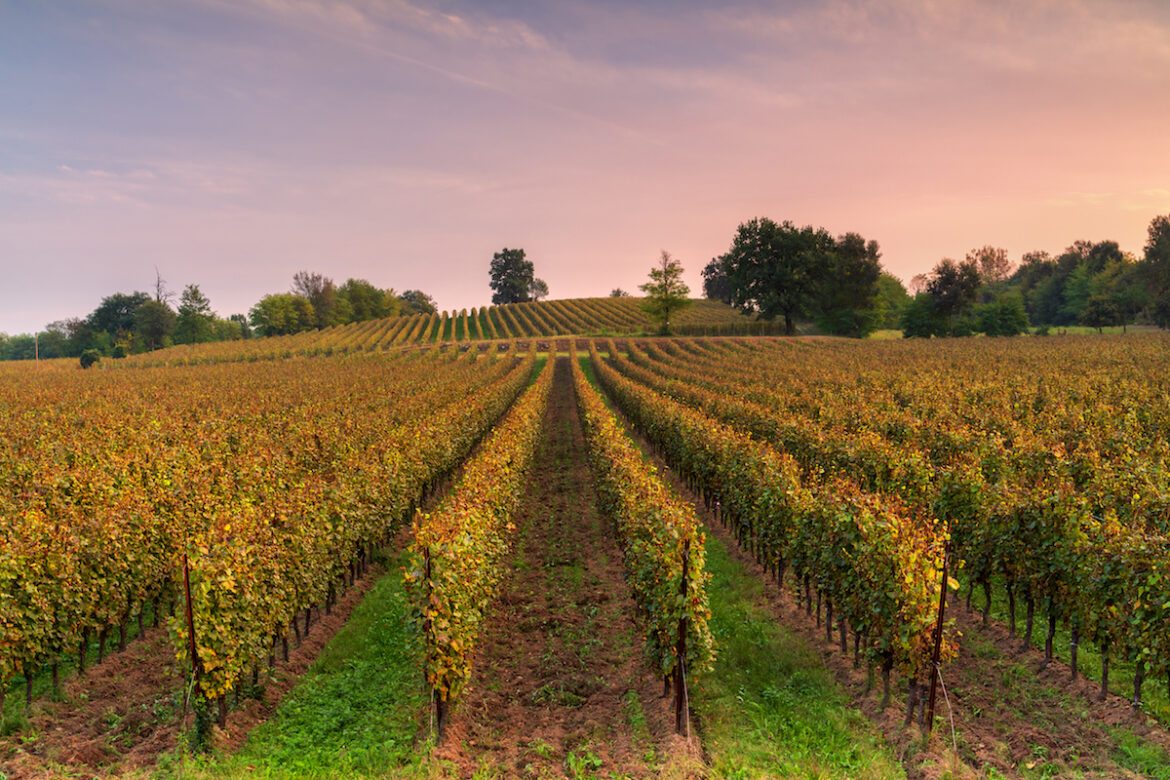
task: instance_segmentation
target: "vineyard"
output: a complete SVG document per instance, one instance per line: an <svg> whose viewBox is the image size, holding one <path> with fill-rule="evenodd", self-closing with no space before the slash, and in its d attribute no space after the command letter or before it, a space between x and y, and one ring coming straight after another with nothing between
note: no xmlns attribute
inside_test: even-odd
<svg viewBox="0 0 1170 780"><path fill-rule="evenodd" d="M174 347L121 359L119 365L146 366L182 365L229 361L251 361L302 356L323 356L385 351L420 346L480 343L483 348L494 342L574 336L613 336L653 334L656 327L640 307L642 299L626 297L558 300L499 305L476 309L393 317L274 337ZM773 323L758 321L724 304L706 299L693 301L672 321L672 331L679 334L752 336L775 335L784 331Z"/></svg>
<svg viewBox="0 0 1170 780"><path fill-rule="evenodd" d="M753 338L647 338L634 300L595 298L362 323L298 336L170 350L118 361L141 371L4 370L0 385L0 778L124 770L108 744L95 765L53 747L51 713L85 705L88 677L156 637L179 690L174 739L160 751L231 753L223 736L346 596L354 600L380 575L394 588L405 666L382 671L416 694L392 742L405 751L391 766L347 764L344 773L402 776L514 776L531 771L553 776L721 776L1170 776L1170 339L1160 335L898 342ZM740 678L736 630L725 626L752 598L831 674L869 719L841 716L842 758L819 746L807 765L788 766L721 735L760 728L765 707L796 719L800 683ZM1073 684L1094 746L1038 750L980 724L968 678L993 646L1022 664L1011 686L1033 693L1034 711L1002 716L1015 729L1068 717L1038 694L1058 678ZM735 332L724 308L695 306L679 330ZM768 727L765 741L791 756L819 725ZM763 596L726 595L732 558ZM752 655L768 657L772 644L752 632ZM736 707L727 710L717 694L728 678ZM386 720L376 710L347 721Z"/></svg>

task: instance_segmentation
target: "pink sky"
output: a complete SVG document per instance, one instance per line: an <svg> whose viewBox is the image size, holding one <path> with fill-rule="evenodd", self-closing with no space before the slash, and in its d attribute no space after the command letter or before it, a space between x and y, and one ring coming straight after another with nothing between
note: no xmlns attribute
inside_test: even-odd
<svg viewBox="0 0 1170 780"><path fill-rule="evenodd" d="M985 243L1005 247L1014 260L1029 249L1059 250L1079 239L1115 241L1140 254L1151 218L1170 212L1170 2L1129 0L862 0L827 2L426 2L422 0L274 0L159 2L105 1L81 3L5 2L0 13L0 332L31 332L56 319L88 314L105 294L152 288L156 266L173 289L197 282L221 315L244 312L264 294L286 290L298 269L431 293L443 310L487 305L490 256L503 247L524 247L554 297L601 296L618 286L634 292L663 248L679 258L697 295L702 265L727 249L737 224L758 215L859 233L882 244L884 267L904 279Z"/></svg>

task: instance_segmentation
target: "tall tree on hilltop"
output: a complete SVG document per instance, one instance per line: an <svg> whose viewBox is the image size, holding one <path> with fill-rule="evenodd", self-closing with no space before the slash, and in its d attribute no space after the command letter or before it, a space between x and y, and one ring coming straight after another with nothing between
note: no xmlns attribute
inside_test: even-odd
<svg viewBox="0 0 1170 780"><path fill-rule="evenodd" d="M702 270L704 296L709 300L714 300L730 305L732 301L732 293L724 266L724 256L713 258Z"/></svg>
<svg viewBox="0 0 1170 780"><path fill-rule="evenodd" d="M192 344L206 342L212 340L214 333L213 328L215 317L211 310L209 301L196 284L188 284L181 295L175 324L174 339L177 344Z"/></svg>
<svg viewBox="0 0 1170 780"><path fill-rule="evenodd" d="M523 249L505 249L494 254L490 267L490 286L493 291L492 303L498 305L503 304L529 301L534 278L534 264L527 260Z"/></svg>
<svg viewBox="0 0 1170 780"><path fill-rule="evenodd" d="M815 311L823 270L829 263L835 242L826 230L809 227L798 228L788 221L779 224L767 218L757 218L739 225L730 250L724 257L724 266L732 293L732 304L742 310L768 320L783 316L787 335L795 334L795 318L810 315Z"/></svg>
<svg viewBox="0 0 1170 780"><path fill-rule="evenodd" d="M876 241L867 241L857 233L851 232L837 238L832 251L825 256L825 261L819 270L820 280L817 320L821 327L831 334L862 338L875 330L882 315L875 306L879 280L882 274L880 247Z"/></svg>
<svg viewBox="0 0 1170 780"><path fill-rule="evenodd" d="M669 333L670 327L671 315L690 304L688 287L681 278L684 269L679 262L666 251L662 250L659 263L649 271L650 281L638 286L645 294L645 298L641 303L641 307L653 320L657 322L662 333Z"/></svg>

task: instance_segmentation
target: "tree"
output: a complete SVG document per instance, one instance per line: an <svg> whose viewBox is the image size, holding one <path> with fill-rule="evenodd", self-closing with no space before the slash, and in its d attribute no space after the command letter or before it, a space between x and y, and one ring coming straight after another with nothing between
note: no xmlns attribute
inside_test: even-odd
<svg viewBox="0 0 1170 780"><path fill-rule="evenodd" d="M883 272L878 280L874 308L878 318L878 327L888 329L899 329L902 312L910 300L910 296L899 278L887 272Z"/></svg>
<svg viewBox="0 0 1170 780"><path fill-rule="evenodd" d="M647 295L641 305L642 309L655 321L659 323L660 332L669 334L671 314L692 303L687 297L690 288L680 279L684 270L680 263L666 251L662 250L659 263L649 271L650 280L638 287Z"/></svg>
<svg viewBox="0 0 1170 780"><path fill-rule="evenodd" d="M832 252L828 253L820 270L820 287L817 304L817 320L821 327L829 333L862 338L875 330L880 317L875 304L881 272L880 249L876 241L867 241L859 234L851 232L837 238Z"/></svg>
<svg viewBox="0 0 1170 780"><path fill-rule="evenodd" d="M620 288L615 288L610 292L609 297L619 298L624 297L630 297L630 293L619 287Z"/></svg>
<svg viewBox="0 0 1170 780"><path fill-rule="evenodd" d="M979 307L978 320L978 330L989 336L1015 336L1027 332L1029 323L1022 295L1018 292L1008 292Z"/></svg>
<svg viewBox="0 0 1170 780"><path fill-rule="evenodd" d="M166 288L166 282L161 275L156 265L155 301L165 304L169 306L174 297L174 293L170 291Z"/></svg>
<svg viewBox="0 0 1170 780"><path fill-rule="evenodd" d="M548 296L549 292L547 283L543 280L538 278L534 278L529 289L529 293L531 301L538 301Z"/></svg>
<svg viewBox="0 0 1170 780"><path fill-rule="evenodd" d="M1154 217L1148 229L1148 239L1144 249L1143 274L1151 304L1151 318L1160 328L1170 328L1170 215Z"/></svg>
<svg viewBox="0 0 1170 780"><path fill-rule="evenodd" d="M1109 296L1097 295L1088 299L1080 318L1082 324L1096 328L1099 334L1102 332L1103 327L1115 325L1120 322L1120 314L1115 303Z"/></svg>
<svg viewBox="0 0 1170 780"><path fill-rule="evenodd" d="M966 260L976 266L982 279L989 284L995 284L1005 281L1012 275L1013 269L1005 249L990 246L990 244L978 249L974 249L967 253Z"/></svg>
<svg viewBox="0 0 1170 780"><path fill-rule="evenodd" d="M252 338L253 335L250 328L247 316L238 313L230 315L229 320L239 325L240 333L240 337L243 339L247 339Z"/></svg>
<svg viewBox="0 0 1170 780"><path fill-rule="evenodd" d="M242 325L233 319L224 319L216 317L213 321L212 326L212 341L229 341L240 340L244 338Z"/></svg>
<svg viewBox="0 0 1170 780"><path fill-rule="evenodd" d="M900 326L904 338L928 338L945 335L947 331L947 323L942 320L935 308L933 300L929 293L921 292L910 299L903 308L900 320Z"/></svg>
<svg viewBox="0 0 1170 780"><path fill-rule="evenodd" d="M142 303L137 310L135 316L135 328L136 334L144 349L151 351L167 345L176 329L177 323L177 315L164 300L156 298Z"/></svg>
<svg viewBox="0 0 1170 780"><path fill-rule="evenodd" d="M8 337L5 346L5 360L33 360L36 354L36 339L34 335L30 334L19 334L14 336Z"/></svg>
<svg viewBox="0 0 1170 780"><path fill-rule="evenodd" d="M420 290L406 290L399 297L402 308L401 312L403 315L422 314L432 314L437 312L437 307L433 298Z"/></svg>
<svg viewBox="0 0 1170 780"><path fill-rule="evenodd" d="M80 365L82 369L87 369L99 362L101 358L101 353L96 349L87 349L80 355Z"/></svg>
<svg viewBox="0 0 1170 780"><path fill-rule="evenodd" d="M982 281L976 263L970 260L959 263L949 258L944 258L931 272L925 291L931 297L933 306L937 314L947 322L947 333L954 334L956 316L966 313L975 302Z"/></svg>
<svg viewBox="0 0 1170 780"><path fill-rule="evenodd" d="M732 301L731 289L724 264L724 256L713 258L702 270L704 296L710 300L715 300L730 305Z"/></svg>
<svg viewBox="0 0 1170 780"><path fill-rule="evenodd" d="M181 295L175 325L175 342L181 344L192 344L212 341L214 333L213 326L215 317L210 308L210 303L196 284L188 284Z"/></svg>
<svg viewBox="0 0 1170 780"><path fill-rule="evenodd" d="M493 291L492 303L497 305L502 304L522 302L529 300L530 291L534 280L534 264L526 259L524 249L504 249L500 252L494 253L490 268L490 285Z"/></svg>
<svg viewBox="0 0 1170 780"><path fill-rule="evenodd" d="M1049 252L1038 250L1024 253L1018 266L1008 281L1008 285L1021 292L1031 323L1053 323L1053 319L1060 306L1059 287L1051 281L1058 267Z"/></svg>
<svg viewBox="0 0 1170 780"><path fill-rule="evenodd" d="M349 308L351 321L356 322L389 317L398 314L402 304L393 290L381 290L366 280L350 278L338 288L337 293L339 297L345 300Z"/></svg>
<svg viewBox="0 0 1170 780"><path fill-rule="evenodd" d="M287 335L315 328L316 317L311 303L305 297L289 293L265 295L250 311L250 320L252 325L261 336Z"/></svg>
<svg viewBox="0 0 1170 780"><path fill-rule="evenodd" d="M307 299L313 306L315 320L314 324L318 329L343 324L349 321L352 313L348 301L338 295L338 291L332 280L318 273L311 273L307 271L298 271L293 278L292 293Z"/></svg>
<svg viewBox="0 0 1170 780"><path fill-rule="evenodd" d="M103 332L109 335L109 343L133 331L137 310L142 303L150 300L150 296L143 292L136 292L129 294L116 293L102 299L101 303L86 319L92 333L87 334L86 343L83 348L97 346L96 332Z"/></svg>
<svg viewBox="0 0 1170 780"><path fill-rule="evenodd" d="M815 229L809 226L798 229L787 221L779 225L768 218L756 218L739 226L730 251L724 256L726 273L732 292L732 305L767 320L783 315L787 335L795 333L794 319L813 313L820 286L822 269L827 266L834 247L833 238L823 229Z"/></svg>

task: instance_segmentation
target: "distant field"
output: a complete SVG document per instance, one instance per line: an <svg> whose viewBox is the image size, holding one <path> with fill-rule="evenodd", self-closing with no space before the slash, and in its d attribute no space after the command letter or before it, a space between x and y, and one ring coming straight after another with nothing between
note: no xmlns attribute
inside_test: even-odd
<svg viewBox="0 0 1170 780"><path fill-rule="evenodd" d="M412 346L575 336L641 336L654 334L655 326L640 307L641 298L604 298L557 300L493 306L476 309L387 318L285 336L189 346L178 346L117 360L117 365L146 365L268 359L276 357L307 356L377 352ZM783 330L783 323L761 322L717 301L699 299L683 310L670 325L673 335L706 336L779 335Z"/></svg>

